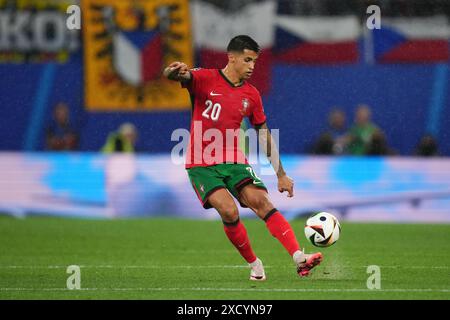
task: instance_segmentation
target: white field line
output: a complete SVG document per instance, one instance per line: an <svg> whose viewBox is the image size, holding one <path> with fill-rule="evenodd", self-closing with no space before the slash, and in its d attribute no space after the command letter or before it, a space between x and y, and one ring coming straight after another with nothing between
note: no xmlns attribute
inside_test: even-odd
<svg viewBox="0 0 450 320"><path fill-rule="evenodd" d="M415 289L373 289L375 290L357 288L353 289L297 289L293 288L289 289L277 288L267 289L259 288L261 289L253 288L254 289L246 288L216 288L204 287L182 288L154 288L151 287L147 288L83 288L76 290L70 290L66 288L0 288L0 291L69 291L73 292L82 291L208 291L231 292L360 292L365 293L388 292L440 292L445 293L450 292L450 289L433 289L429 288Z"/></svg>
<svg viewBox="0 0 450 320"><path fill-rule="evenodd" d="M217 269L250 268L246 265L77 265L81 268L115 269L186 269L206 269L208 268ZM70 265L47 265L49 266L41 265L0 265L0 269L65 269ZM387 266L379 265L380 268L401 269L449 269L450 266ZM353 266L349 265L347 266L322 266L322 268L331 269L354 269L367 268L369 265L361 266ZM294 266L275 266L265 265L264 268L291 268Z"/></svg>

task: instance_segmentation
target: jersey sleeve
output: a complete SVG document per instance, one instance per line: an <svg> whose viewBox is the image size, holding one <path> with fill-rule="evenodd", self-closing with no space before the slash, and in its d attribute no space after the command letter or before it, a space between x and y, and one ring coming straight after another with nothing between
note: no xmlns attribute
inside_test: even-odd
<svg viewBox="0 0 450 320"><path fill-rule="evenodd" d="M252 109L252 112L249 117L250 123L254 126L259 126L265 123L266 121L266 116L264 112L262 101L260 94L256 91L255 95L254 96L254 105Z"/></svg>
<svg viewBox="0 0 450 320"><path fill-rule="evenodd" d="M207 78L209 73L207 69L195 68L194 69L190 69L189 71L191 75L191 79L189 81L181 82L181 86L189 91L189 93L194 94L200 90L202 85Z"/></svg>

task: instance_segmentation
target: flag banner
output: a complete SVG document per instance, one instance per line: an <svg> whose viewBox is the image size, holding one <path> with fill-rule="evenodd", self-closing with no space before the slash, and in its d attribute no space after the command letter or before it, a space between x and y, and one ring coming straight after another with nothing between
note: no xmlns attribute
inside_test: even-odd
<svg viewBox="0 0 450 320"><path fill-rule="evenodd" d="M425 63L448 62L450 57L449 52L450 27L447 17L443 16L434 17L396 18L382 18L381 23L381 29L376 29L372 31L373 49L375 60L382 63Z"/></svg>
<svg viewBox="0 0 450 320"><path fill-rule="evenodd" d="M180 109L189 109L190 103L188 94L180 89L179 84L163 78L162 73L164 67L172 61L183 61L189 65L193 64L189 5L187 0L163 0L147 1L143 0L129 1L99 0L82 0L84 28L85 99L86 108L91 111L142 111Z"/></svg>
<svg viewBox="0 0 450 320"><path fill-rule="evenodd" d="M227 58L226 49L229 41L235 36L243 34L252 37L259 45L261 50L254 73L249 81L263 94L269 91L270 87L270 78L272 57L271 52L274 39L273 25L276 13L276 1L265 1L258 3L251 3L246 5L238 11L226 11L212 4L201 1L195 1L191 3L191 9L193 21L194 38L194 42L199 54L199 66L206 68L223 68L227 62Z"/></svg>
<svg viewBox="0 0 450 320"><path fill-rule="evenodd" d="M276 19L276 24L274 52L276 61L287 63L324 64L347 63L353 63L357 62L359 56L358 47L358 39L361 34L361 26L356 16L332 17L314 17L283 15L278 15Z"/></svg>

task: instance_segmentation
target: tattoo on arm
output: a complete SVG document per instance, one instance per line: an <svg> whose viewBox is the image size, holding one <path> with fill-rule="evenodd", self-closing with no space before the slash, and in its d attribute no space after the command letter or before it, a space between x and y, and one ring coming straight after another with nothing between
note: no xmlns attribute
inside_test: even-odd
<svg viewBox="0 0 450 320"><path fill-rule="evenodd" d="M284 176L286 174L283 168L280 158L278 149L276 145L273 141L272 135L266 123L265 123L260 126L256 127L258 133L260 145L263 149L272 166L278 177Z"/></svg>

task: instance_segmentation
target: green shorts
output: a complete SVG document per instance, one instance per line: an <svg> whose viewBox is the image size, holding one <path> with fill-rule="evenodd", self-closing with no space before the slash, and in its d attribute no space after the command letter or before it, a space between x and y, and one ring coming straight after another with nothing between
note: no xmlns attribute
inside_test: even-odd
<svg viewBox="0 0 450 320"><path fill-rule="evenodd" d="M222 188L227 189L240 203L241 207L247 207L239 201L239 194L244 187L250 184L252 184L267 191L266 187L262 181L255 173L251 166L247 164L219 164L206 167L194 167L187 170L192 185L196 193L204 208L207 209L212 208L208 201L208 197L215 191Z"/></svg>

